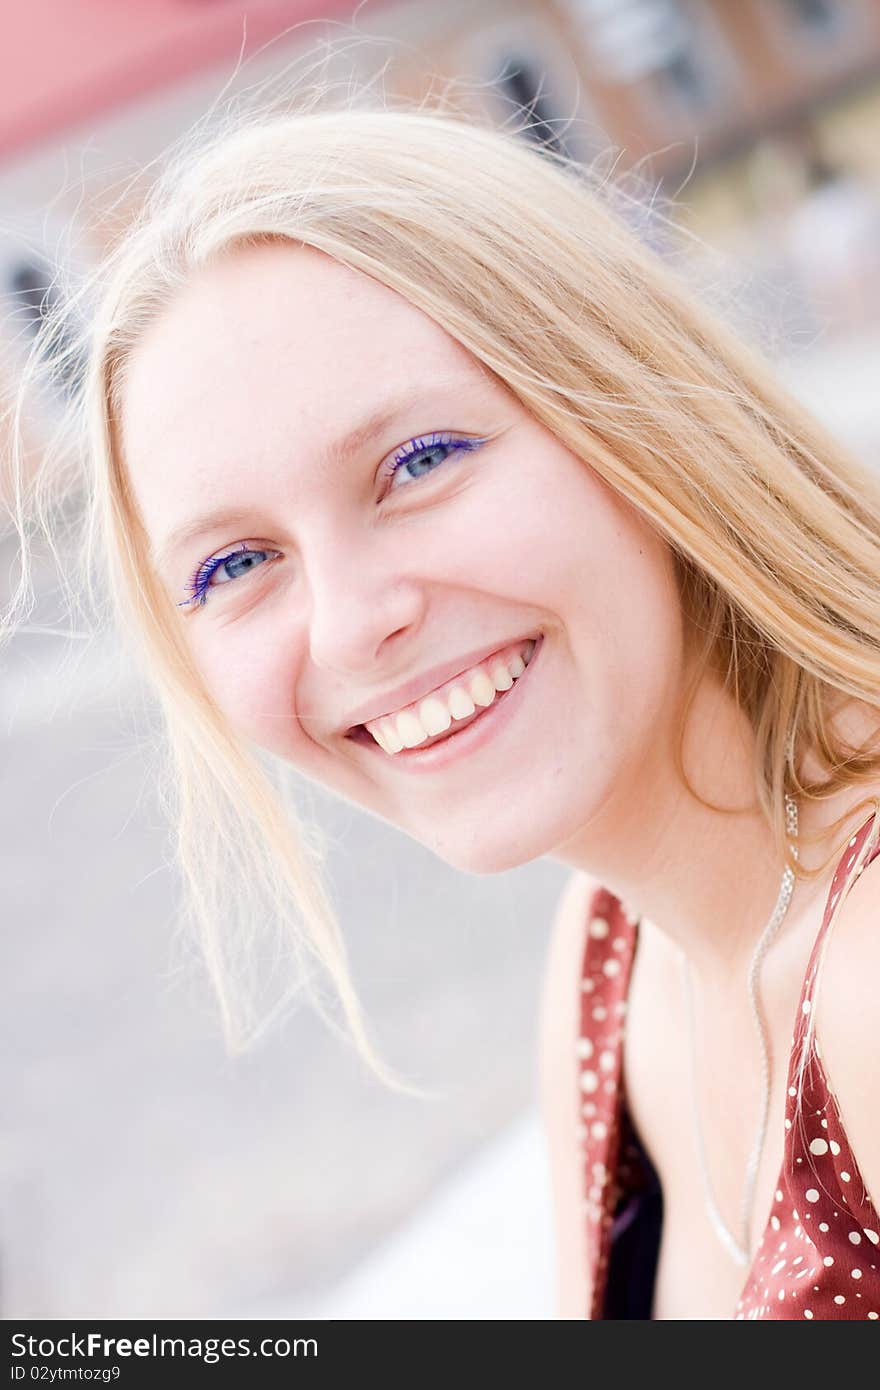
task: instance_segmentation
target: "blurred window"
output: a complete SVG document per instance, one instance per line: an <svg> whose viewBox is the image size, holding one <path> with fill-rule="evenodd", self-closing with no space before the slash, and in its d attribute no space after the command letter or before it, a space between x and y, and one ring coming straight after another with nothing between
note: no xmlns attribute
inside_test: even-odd
<svg viewBox="0 0 880 1390"><path fill-rule="evenodd" d="M705 72L701 70L694 53L688 50L675 54L657 72L656 79L660 92L687 112L700 112L713 105Z"/></svg>
<svg viewBox="0 0 880 1390"><path fill-rule="evenodd" d="M836 35L844 28L846 19L845 8L838 0L782 0L783 7L792 22L807 35L818 39Z"/></svg>
<svg viewBox="0 0 880 1390"><path fill-rule="evenodd" d="M705 6L700 9L698 20L681 0L567 0L568 8L587 41L602 80L623 85L639 85L658 95L664 106L678 116L699 114L717 106L724 87L721 74L723 38L711 24Z"/></svg>
<svg viewBox="0 0 880 1390"><path fill-rule="evenodd" d="M474 103L491 119L541 147L577 162L586 163L607 149L609 143L582 72L582 55L572 43L565 27L547 13L543 4L494 7L494 20L465 26L450 54L452 65L463 81L473 80ZM470 0L471 11L478 9Z"/></svg>
<svg viewBox="0 0 880 1390"><path fill-rule="evenodd" d="M43 322L56 307L60 295L55 285L55 271L50 263L24 260L13 264L7 271L7 292L14 305L10 318L13 324L23 320L27 331L35 335ZM81 350L71 348L71 336L68 330L54 335L51 346L53 378L63 395L74 395L80 386L84 367Z"/></svg>
<svg viewBox="0 0 880 1390"><path fill-rule="evenodd" d="M541 146L565 153L564 145L554 126L554 113L543 89L544 75L527 60L518 55L512 55L505 59L498 81L503 92L516 106L525 120L520 132Z"/></svg>

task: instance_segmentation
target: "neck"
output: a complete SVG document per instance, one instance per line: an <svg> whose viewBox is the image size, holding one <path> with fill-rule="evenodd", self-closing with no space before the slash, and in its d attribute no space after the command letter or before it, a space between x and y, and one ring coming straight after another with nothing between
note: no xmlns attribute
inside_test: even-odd
<svg viewBox="0 0 880 1390"><path fill-rule="evenodd" d="M655 737L649 749L639 748L599 812L552 855L559 861L586 872L623 901L629 911L647 919L684 952L694 974L708 991L722 991L730 978L740 979L776 904L785 865L774 854L770 831L757 803L754 768L754 737L749 720L716 680L704 681L689 714L681 758L695 791L713 805L732 809L728 813L705 806L684 786L673 764L670 738ZM841 839L847 826L827 832L835 818L864 798L865 788L847 787L826 802L798 805L798 857L805 868L817 868ZM829 887L835 866L832 862L816 880L795 882L783 930L790 934L796 921L810 922ZM867 730L863 713L851 714L843 727L865 738ZM806 760L800 771L807 778L820 775L815 765ZM855 829L867 816L863 809L852 822Z"/></svg>

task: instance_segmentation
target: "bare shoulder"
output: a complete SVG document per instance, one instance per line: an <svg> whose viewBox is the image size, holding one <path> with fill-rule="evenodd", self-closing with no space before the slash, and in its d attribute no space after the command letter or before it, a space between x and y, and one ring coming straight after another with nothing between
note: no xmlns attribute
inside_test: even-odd
<svg viewBox="0 0 880 1390"><path fill-rule="evenodd" d="M540 1005L539 1030L539 1076L542 1110L550 1164L556 1233L558 1314L560 1318L585 1318L590 1295L582 1204L583 1199L581 1150L578 1139L579 1113L579 1065L576 1048L580 1020L581 972L589 904L599 885L585 873L572 873L560 896L547 953Z"/></svg>
<svg viewBox="0 0 880 1390"><path fill-rule="evenodd" d="M877 982L880 978L880 856L864 869L850 887L831 926L814 1000L816 1037L824 1069L839 1106L844 1129L874 1207L880 1212L880 1038L877 1031Z"/></svg>

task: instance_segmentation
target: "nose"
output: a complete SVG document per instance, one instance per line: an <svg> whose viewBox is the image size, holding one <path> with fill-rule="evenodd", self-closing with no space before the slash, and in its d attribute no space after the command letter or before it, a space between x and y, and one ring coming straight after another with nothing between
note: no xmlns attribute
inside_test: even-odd
<svg viewBox="0 0 880 1390"><path fill-rule="evenodd" d="M309 645L310 657L315 666L329 672L350 676L371 673L390 643L399 643L407 632L415 631L422 618L424 603L423 587L390 562L390 557L349 547L328 551L319 562L313 554L308 576L310 596Z"/></svg>

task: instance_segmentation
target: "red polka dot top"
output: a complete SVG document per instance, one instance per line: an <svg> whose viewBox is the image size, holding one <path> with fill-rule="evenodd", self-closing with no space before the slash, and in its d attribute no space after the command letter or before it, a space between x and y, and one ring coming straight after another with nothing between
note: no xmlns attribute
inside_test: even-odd
<svg viewBox="0 0 880 1390"><path fill-rule="evenodd" d="M880 1319L880 1215L871 1200L845 1133L837 1102L826 1077L811 1020L811 994L824 940L849 887L880 852L880 802L874 814L849 841L836 868L822 922L808 964L795 1020L789 1066L783 1161L769 1218L731 1319ZM636 1132L626 1104L622 1062L627 994L637 945L639 921L614 894L601 887L592 896L582 965L580 1025L578 1041L581 1117L578 1134L583 1156L583 1206L592 1292L589 1319L650 1318L662 1218L662 1193L654 1167ZM799 1085L803 1096L796 1116L795 1105Z"/></svg>

